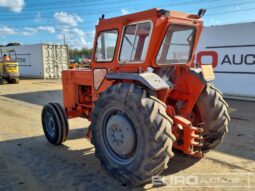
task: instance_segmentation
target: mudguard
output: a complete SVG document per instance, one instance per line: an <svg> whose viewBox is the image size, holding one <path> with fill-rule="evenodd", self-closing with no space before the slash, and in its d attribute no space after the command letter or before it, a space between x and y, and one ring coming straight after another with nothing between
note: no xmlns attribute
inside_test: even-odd
<svg viewBox="0 0 255 191"><path fill-rule="evenodd" d="M172 84L168 84L156 74L154 73L147 72L143 73L111 73L107 74L106 78L109 80L132 80L137 81L141 83L145 86L154 91L162 90L163 89L167 89L171 88Z"/></svg>
<svg viewBox="0 0 255 191"><path fill-rule="evenodd" d="M192 68L191 67L190 72L193 76L194 75L199 79L201 79L199 80L205 84L209 82L211 82L215 80L213 79L206 79L203 77L202 70L201 68L196 69Z"/></svg>

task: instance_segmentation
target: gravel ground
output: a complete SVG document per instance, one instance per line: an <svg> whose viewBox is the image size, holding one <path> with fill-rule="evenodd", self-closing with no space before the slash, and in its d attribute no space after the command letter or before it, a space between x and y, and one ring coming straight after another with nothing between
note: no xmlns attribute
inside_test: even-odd
<svg viewBox="0 0 255 191"><path fill-rule="evenodd" d="M18 190L31 191L44 191L53 190L57 191L70 190L82 190L87 191L102 190L106 191L121 190L155 190L159 191L170 190L255 190L255 146L255 102L231 100L227 100L231 107L231 114L232 120L230 126L229 132L225 138L224 143L208 153L200 160L188 157L178 152L175 152L175 157L170 160L169 167L162 175L164 179L168 182L167 186L155 187L149 184L143 187L133 188L126 187L122 185L116 180L110 177L107 173L101 166L98 160L94 155L94 149L90 142L84 138L89 122L84 119L75 119L69 120L70 126L69 140L60 146L54 146L48 143L44 137L41 125L41 114L42 106L49 102L62 102L61 80L21 80L21 84L8 85L0 86L0 191L14 191ZM190 179L195 176L200 181L198 186L186 187L182 184L184 180L189 183ZM201 182L209 179L212 182ZM224 180L233 182L223 182ZM175 184L178 179L179 183Z"/></svg>

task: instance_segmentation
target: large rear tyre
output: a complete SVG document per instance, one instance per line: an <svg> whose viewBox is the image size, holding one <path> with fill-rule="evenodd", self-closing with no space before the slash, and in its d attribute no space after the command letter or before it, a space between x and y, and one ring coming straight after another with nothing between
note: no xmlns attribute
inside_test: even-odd
<svg viewBox="0 0 255 191"><path fill-rule="evenodd" d="M46 105L43 108L41 117L42 123L43 128L46 139L51 143L55 145L59 145L66 141L68 135L69 127L66 115L61 105L57 103L50 103Z"/></svg>
<svg viewBox="0 0 255 191"><path fill-rule="evenodd" d="M166 113L166 105L156 98L148 95L148 93L141 87L135 85L133 84L121 83L111 87L100 95L99 99L95 102L95 106L92 115L92 142L95 146L95 154L100 159L101 163L111 175L125 184L138 185L143 184L149 181L153 175L159 175L166 167L171 156L173 158L172 145L175 140L175 138L171 130L173 122L171 118Z"/></svg>
<svg viewBox="0 0 255 191"><path fill-rule="evenodd" d="M228 132L228 128L230 120L230 117L228 113L228 108L229 108L228 104L224 101L222 93L211 84L207 84L205 88L201 94L197 102L196 106L199 113L199 117L201 122L204 123L204 130L203 135L204 141L202 149L203 152L206 152L214 148L223 141L224 135Z"/></svg>

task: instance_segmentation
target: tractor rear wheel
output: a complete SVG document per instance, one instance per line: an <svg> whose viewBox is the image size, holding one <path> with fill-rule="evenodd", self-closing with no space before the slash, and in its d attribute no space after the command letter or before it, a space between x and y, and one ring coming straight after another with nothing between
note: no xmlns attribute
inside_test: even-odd
<svg viewBox="0 0 255 191"><path fill-rule="evenodd" d="M203 131L204 143L202 149L203 152L206 152L214 148L220 143L223 141L224 136L228 131L228 126L230 121L230 117L228 113L228 108L229 108L228 104L224 101L222 93L211 84L207 84L205 88L201 94L197 102L196 107L197 112L200 119L199 121L203 123L204 123L204 133Z"/></svg>
<svg viewBox="0 0 255 191"><path fill-rule="evenodd" d="M148 92L141 87L133 84L121 83L111 87L100 95L99 99L95 102L95 106L92 115L92 138L91 142L95 145L95 154L100 159L101 163L112 176L119 180L124 184L137 185L143 184L149 181L153 175L157 175L167 168L168 160L173 156L172 145L175 140L175 138L171 130L173 122L171 118L166 113L166 105L156 98L148 95Z"/></svg>
<svg viewBox="0 0 255 191"><path fill-rule="evenodd" d="M66 115L64 110L60 104L56 103L49 103L43 107L41 118L44 132L46 139L51 143L55 145L59 145L66 141L68 135L69 127Z"/></svg>

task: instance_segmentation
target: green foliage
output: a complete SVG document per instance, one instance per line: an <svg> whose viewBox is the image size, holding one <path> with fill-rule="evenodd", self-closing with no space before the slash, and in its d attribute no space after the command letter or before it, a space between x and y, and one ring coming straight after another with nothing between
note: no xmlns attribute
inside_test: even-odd
<svg viewBox="0 0 255 191"><path fill-rule="evenodd" d="M79 58L83 56L88 57L86 58L91 58L92 53L92 49L84 48L80 50L78 49L69 49L69 54L70 58Z"/></svg>

